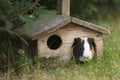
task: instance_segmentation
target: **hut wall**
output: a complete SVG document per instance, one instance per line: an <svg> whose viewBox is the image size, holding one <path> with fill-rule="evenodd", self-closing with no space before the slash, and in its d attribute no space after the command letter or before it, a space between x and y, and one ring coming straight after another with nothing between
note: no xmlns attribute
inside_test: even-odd
<svg viewBox="0 0 120 80"><path fill-rule="evenodd" d="M67 25L58 30L57 30L54 32L38 39L38 55L41 57L46 57L55 56L59 56L62 58L60 59L66 60L70 59L72 54L72 49L71 47L73 43L74 39L74 38L79 37L81 38L86 37L91 37L95 39L95 42L97 46L97 56L101 56L103 52L103 35L100 33L96 31L91 30L82 26L77 25L72 23L71 23ZM60 36L62 40L62 44L61 45L58 49L54 50L50 49L47 45L47 42L48 38L52 35L56 35Z"/></svg>

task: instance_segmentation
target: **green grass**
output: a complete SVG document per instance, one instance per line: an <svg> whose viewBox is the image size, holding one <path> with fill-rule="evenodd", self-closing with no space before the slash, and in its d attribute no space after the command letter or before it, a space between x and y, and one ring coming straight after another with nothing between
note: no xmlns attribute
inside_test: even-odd
<svg viewBox="0 0 120 80"><path fill-rule="evenodd" d="M83 65L79 65L74 62L75 61L70 61L64 64L57 68L53 69L45 70L40 68L40 65L38 60L36 58L35 63L35 65L29 64L33 62L31 61L25 62L21 65L22 67L22 72L19 73L21 74L16 75L13 70L6 72L8 73L2 74L1 72L0 76L0 80L10 80L8 79L15 80L120 80L120 37L119 39L120 31L120 20L108 20L102 21L103 20L98 21L93 21L99 25L104 27L110 30L112 34L104 36L104 53L103 57L99 60L95 60L97 59L90 61L90 62Z"/></svg>

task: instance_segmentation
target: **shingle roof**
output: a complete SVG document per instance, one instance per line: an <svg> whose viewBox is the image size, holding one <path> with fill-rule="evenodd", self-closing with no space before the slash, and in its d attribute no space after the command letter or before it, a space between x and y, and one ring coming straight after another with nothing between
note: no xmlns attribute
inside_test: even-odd
<svg viewBox="0 0 120 80"><path fill-rule="evenodd" d="M32 31L30 32L26 32L23 28L19 28L15 30L17 32L22 35L28 36L29 37L33 40L35 40L45 35L53 32L61 28L70 23L74 23L81 26L88 28L101 33L104 34L110 34L110 31L97 25L84 21L73 17L67 16L60 15L47 19L43 19L41 20L39 19L34 22L34 26Z"/></svg>

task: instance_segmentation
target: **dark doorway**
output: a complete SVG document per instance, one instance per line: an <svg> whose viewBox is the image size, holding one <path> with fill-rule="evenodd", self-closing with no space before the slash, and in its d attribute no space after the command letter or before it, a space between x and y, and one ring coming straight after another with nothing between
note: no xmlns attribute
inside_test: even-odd
<svg viewBox="0 0 120 80"><path fill-rule="evenodd" d="M50 49L54 50L58 49L61 45L62 44L62 40L61 40L60 36L56 35L53 35L49 37L47 41L47 45Z"/></svg>

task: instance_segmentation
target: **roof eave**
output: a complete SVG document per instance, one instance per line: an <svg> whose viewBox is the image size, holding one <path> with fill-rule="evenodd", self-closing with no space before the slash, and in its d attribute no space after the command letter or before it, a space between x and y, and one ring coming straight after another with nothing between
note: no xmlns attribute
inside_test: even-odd
<svg viewBox="0 0 120 80"><path fill-rule="evenodd" d="M106 35L110 34L110 31L105 28L102 27L89 22L84 21L77 18L71 17L71 22L85 27L90 29L94 30L103 34L108 34Z"/></svg>

